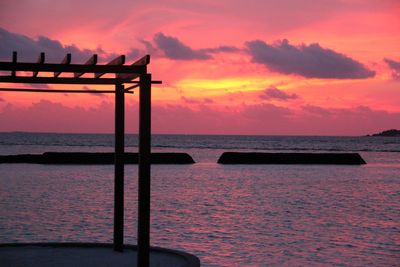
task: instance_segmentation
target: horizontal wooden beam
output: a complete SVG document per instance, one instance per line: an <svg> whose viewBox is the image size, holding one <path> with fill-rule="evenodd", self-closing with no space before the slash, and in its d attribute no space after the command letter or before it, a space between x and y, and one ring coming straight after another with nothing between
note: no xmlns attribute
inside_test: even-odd
<svg viewBox="0 0 400 267"><path fill-rule="evenodd" d="M0 91L13 92L34 92L53 93L96 93L100 94L109 93L115 93L115 90L88 90L80 89L82 90L76 89L40 89L34 88L30 89L24 88L0 88ZM128 93L133 94L133 92L129 91L125 91L125 93Z"/></svg>
<svg viewBox="0 0 400 267"><path fill-rule="evenodd" d="M63 64L43 63L45 64L31 63L22 63L4 62L0 62L0 71L26 71L51 72L55 72L84 73L126 73L145 74L147 71L146 65L93 65L71 64L67 65Z"/></svg>
<svg viewBox="0 0 400 267"><path fill-rule="evenodd" d="M53 77L40 77L18 76L17 77L11 76L0 76L0 83L23 83L46 84L96 84L100 85L128 83L137 83L134 81L123 80L114 78L82 78L60 77L55 78Z"/></svg>

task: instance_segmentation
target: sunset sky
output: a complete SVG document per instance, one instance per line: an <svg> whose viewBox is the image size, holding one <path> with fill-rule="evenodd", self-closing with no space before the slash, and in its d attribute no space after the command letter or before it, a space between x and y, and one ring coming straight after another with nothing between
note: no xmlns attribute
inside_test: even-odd
<svg viewBox="0 0 400 267"><path fill-rule="evenodd" d="M224 0L219 1L203 0L182 1L178 0L139 0L93 1L71 0L58 1L44 0L1 0L0 5L0 61L11 61L13 51L18 51L18 61L35 62L41 51L46 53L46 62L61 62L66 53L72 52L72 63L83 63L96 52L104 63L121 54L126 54L128 64L146 54L151 54L150 70L155 80L162 80L164 84L153 87L153 133L293 135L362 135L400 127L400 0ZM113 132L114 100L112 95L91 95L12 93L0 92L0 131L83 132ZM127 132L137 133L138 94L127 95ZM12 84L1 87L16 87Z"/></svg>

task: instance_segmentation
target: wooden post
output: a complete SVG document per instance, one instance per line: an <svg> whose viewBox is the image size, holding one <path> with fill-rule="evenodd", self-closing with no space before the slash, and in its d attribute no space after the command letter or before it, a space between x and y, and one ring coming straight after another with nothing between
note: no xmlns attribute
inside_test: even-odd
<svg viewBox="0 0 400 267"><path fill-rule="evenodd" d="M138 198L138 249L137 266L144 267L149 267L150 249L150 190L151 180L150 173L151 139L151 74L142 74L140 78L139 119L139 161Z"/></svg>
<svg viewBox="0 0 400 267"><path fill-rule="evenodd" d="M15 51L13 51L13 55L12 60L13 63L17 63L17 52ZM16 71L12 71L11 74L12 77L15 77L16 75Z"/></svg>
<svg viewBox="0 0 400 267"><path fill-rule="evenodd" d="M124 131L124 107L125 103L124 98L124 86L121 84L116 84L115 89L115 156L114 160L115 166L114 212L114 234L113 243L115 251L123 251L124 223Z"/></svg>

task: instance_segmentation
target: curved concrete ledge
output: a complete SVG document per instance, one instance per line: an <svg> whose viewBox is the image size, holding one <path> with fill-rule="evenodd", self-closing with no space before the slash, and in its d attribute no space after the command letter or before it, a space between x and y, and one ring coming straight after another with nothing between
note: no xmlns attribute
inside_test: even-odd
<svg viewBox="0 0 400 267"><path fill-rule="evenodd" d="M47 164L77 164L81 165L92 164L114 164L114 153L104 153L100 152L98 153L76 152L46 152L42 154L39 154L5 155L0 157L0 163L24 163ZM196 163L188 153L151 153L151 164L191 164ZM125 164L138 164L138 153L125 153L124 158Z"/></svg>
<svg viewBox="0 0 400 267"><path fill-rule="evenodd" d="M258 153L252 152L248 153L242 152L224 152L220 157L218 161L219 164L327 164L350 165L361 165L366 163L362 157L357 153Z"/></svg>
<svg viewBox="0 0 400 267"><path fill-rule="evenodd" d="M115 252L112 247L112 244L96 243L13 243L9 244L0 244L0 260L1 266L8 267L16 267L20 266L29 267L71 266L100 267L104 266L111 267L117 266L120 267L132 267L136 266L137 246L133 245L125 245L124 252ZM152 247L150 251L150 266L169 267L200 267L200 260L195 256L184 252L168 249L156 247Z"/></svg>

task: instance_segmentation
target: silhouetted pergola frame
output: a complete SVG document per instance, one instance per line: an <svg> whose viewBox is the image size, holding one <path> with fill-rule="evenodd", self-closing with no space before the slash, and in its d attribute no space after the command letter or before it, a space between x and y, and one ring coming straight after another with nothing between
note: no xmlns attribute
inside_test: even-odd
<svg viewBox="0 0 400 267"><path fill-rule="evenodd" d="M145 267L149 265L150 237L150 188L151 122L151 84L161 84L161 81L152 81L151 74L147 72L147 66L150 62L150 55L146 55L130 65L124 65L126 56L122 55L104 65L97 64L97 54L90 57L85 64L71 64L71 54L67 54L60 64L45 63L45 54L41 53L36 63L23 63L17 61L17 52L13 52L12 62L0 62L0 71L8 71L10 75L0 75L0 84L8 83L27 84L74 84L81 85L85 84L98 85L115 85L115 90L58 89L38 88L0 88L0 91L55 93L115 93L115 157L114 161L115 169L114 216L114 225L113 246L115 251L123 251L124 245L123 241L124 233L124 162L123 157L125 145L124 137L125 133L124 119L125 107L125 93L133 93L133 89L138 87L140 92L139 101L139 151L138 182L138 235L137 239L138 253L138 259L137 266ZM31 76L18 76L19 72L31 72ZM52 73L52 76L38 76L43 73ZM110 78L107 74L115 74L114 78ZM61 73L71 73L67 77Z"/></svg>

